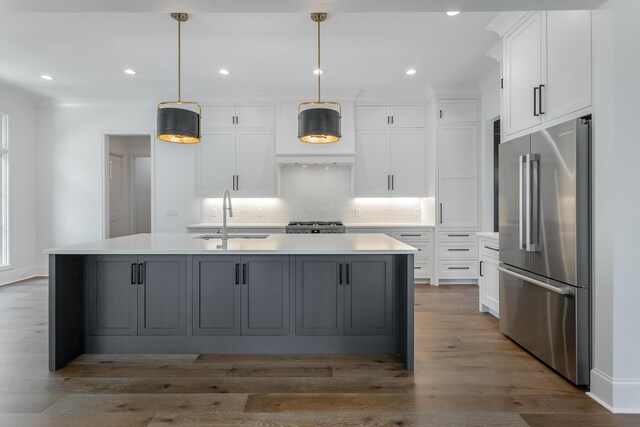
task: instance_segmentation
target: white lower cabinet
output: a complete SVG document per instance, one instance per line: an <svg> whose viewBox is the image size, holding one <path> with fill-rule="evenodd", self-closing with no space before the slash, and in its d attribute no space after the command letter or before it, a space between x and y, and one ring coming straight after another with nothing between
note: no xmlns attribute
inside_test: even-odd
<svg viewBox="0 0 640 427"><path fill-rule="evenodd" d="M486 236L481 235L479 238L480 254L479 267L479 309L483 312L488 312L499 318L499 274L498 270L499 260L499 242L497 236Z"/></svg>
<svg viewBox="0 0 640 427"><path fill-rule="evenodd" d="M440 231L438 235L438 263L438 279L447 281L454 284L457 279L464 283L478 279L478 248L477 233L469 231Z"/></svg>

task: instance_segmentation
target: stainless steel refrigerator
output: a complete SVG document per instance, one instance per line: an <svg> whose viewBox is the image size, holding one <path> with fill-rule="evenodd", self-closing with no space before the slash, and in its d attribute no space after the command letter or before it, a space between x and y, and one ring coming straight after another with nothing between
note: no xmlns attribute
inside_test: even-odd
<svg viewBox="0 0 640 427"><path fill-rule="evenodd" d="M590 311L591 262L590 255L590 168L591 124L590 116L571 121L501 144L499 154L500 319L500 331L577 385L588 385L590 366Z"/></svg>

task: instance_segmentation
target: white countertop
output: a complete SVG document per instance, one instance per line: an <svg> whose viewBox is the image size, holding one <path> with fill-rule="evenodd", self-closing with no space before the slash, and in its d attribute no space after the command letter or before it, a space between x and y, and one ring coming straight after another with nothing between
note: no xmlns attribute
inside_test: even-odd
<svg viewBox="0 0 640 427"><path fill-rule="evenodd" d="M345 223L345 228L383 228L387 229L394 228L434 228L434 225L415 223ZM232 223L228 223L228 227L232 229L247 228L285 228L287 224L279 223ZM194 230L201 229L222 228L222 223L201 223L197 224L188 225L186 229L192 229Z"/></svg>
<svg viewBox="0 0 640 427"><path fill-rule="evenodd" d="M264 239L229 239L225 249L220 238L207 240L197 238L194 234L138 234L128 236L45 250L44 254L202 254L376 254L416 254L417 249L383 234L273 234Z"/></svg>
<svg viewBox="0 0 640 427"><path fill-rule="evenodd" d="M499 240L499 233L497 232L479 232L481 233L477 233L478 237L488 238L496 240Z"/></svg>

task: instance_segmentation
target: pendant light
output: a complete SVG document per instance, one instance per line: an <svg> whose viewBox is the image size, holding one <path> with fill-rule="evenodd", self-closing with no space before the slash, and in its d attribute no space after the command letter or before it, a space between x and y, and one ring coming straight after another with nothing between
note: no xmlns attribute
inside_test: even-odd
<svg viewBox="0 0 640 427"><path fill-rule="evenodd" d="M311 20L317 23L317 83L318 99L314 102L304 102L298 105L298 138L303 142L313 144L322 144L333 143L339 141L341 137L341 105L337 102L321 102L321 73L322 75L320 60L320 23L326 20L328 13L311 13ZM329 105L337 106L339 110L324 107ZM302 108L312 106L313 107L301 111Z"/></svg>
<svg viewBox="0 0 640 427"><path fill-rule="evenodd" d="M182 144L192 144L199 143L201 139L200 128L201 106L195 102L185 102L181 100L181 23L188 20L188 13L171 13L171 17L178 22L178 101L165 102L159 103L157 107L157 138L167 142ZM197 112L187 109L181 107L188 105L197 107Z"/></svg>

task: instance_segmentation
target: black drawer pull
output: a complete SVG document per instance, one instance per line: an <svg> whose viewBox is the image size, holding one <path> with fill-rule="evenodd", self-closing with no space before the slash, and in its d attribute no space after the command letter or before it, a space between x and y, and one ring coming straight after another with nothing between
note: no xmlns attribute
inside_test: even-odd
<svg viewBox="0 0 640 427"><path fill-rule="evenodd" d="M452 251L456 252L457 250L457 252L470 251L470 249L466 248L452 248L448 249L448 251Z"/></svg>
<svg viewBox="0 0 640 427"><path fill-rule="evenodd" d="M419 234L401 234L401 237L420 237L423 235Z"/></svg>
<svg viewBox="0 0 640 427"><path fill-rule="evenodd" d="M137 264L133 263L131 265L131 283L132 285L136 284L137 280L136 265Z"/></svg>
<svg viewBox="0 0 640 427"><path fill-rule="evenodd" d="M144 276L144 263L139 263L138 266L138 284L143 284L144 282L145 277Z"/></svg>
<svg viewBox="0 0 640 427"><path fill-rule="evenodd" d="M470 237L470 235L468 234L448 234L448 237Z"/></svg>
<svg viewBox="0 0 640 427"><path fill-rule="evenodd" d="M348 262L346 265L346 285L350 285L350 265Z"/></svg>
<svg viewBox="0 0 640 427"><path fill-rule="evenodd" d="M494 251L499 252L499 249L493 248L488 246L484 246L485 249L488 249Z"/></svg>
<svg viewBox="0 0 640 427"><path fill-rule="evenodd" d="M239 263L236 263L235 266L235 284L238 285L239 285L240 281L239 277L240 273L240 267Z"/></svg>
<svg viewBox="0 0 640 427"><path fill-rule="evenodd" d="M341 262L339 265L339 280L338 284L341 285L343 284L343 266Z"/></svg>
<svg viewBox="0 0 640 427"><path fill-rule="evenodd" d="M245 285L247 284L247 265L245 262L243 265L243 270L242 272L243 278L242 282L244 286Z"/></svg>
<svg viewBox="0 0 640 427"><path fill-rule="evenodd" d="M414 266L414 269L422 269L422 267L416 266Z"/></svg>
<svg viewBox="0 0 640 427"><path fill-rule="evenodd" d="M449 270L469 270L469 267L448 267Z"/></svg>

